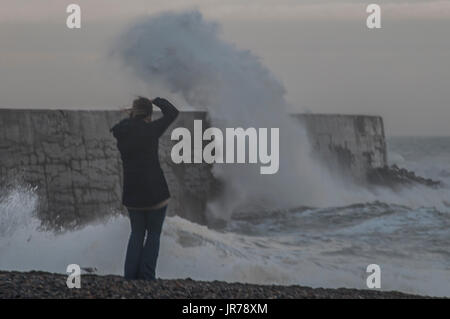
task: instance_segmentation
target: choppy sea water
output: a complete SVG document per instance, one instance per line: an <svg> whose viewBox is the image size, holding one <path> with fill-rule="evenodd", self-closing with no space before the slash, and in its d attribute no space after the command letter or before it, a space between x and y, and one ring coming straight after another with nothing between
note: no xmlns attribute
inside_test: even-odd
<svg viewBox="0 0 450 319"><path fill-rule="evenodd" d="M346 206L313 208L305 207L286 211L237 214L223 230L213 230L178 217L167 217L164 227L157 275L162 278L191 278L201 280L222 280L232 282L291 285L296 284L315 287L331 287L366 288L366 265L377 264L381 267L381 289L438 296L450 296L450 186L435 190L420 185L394 193L390 190L380 189L368 197L364 191L361 196L353 196ZM64 273L68 264L75 263L85 267L96 267L99 274L122 274L129 227L128 218L117 216L105 221L89 225L83 229L56 235L50 232L39 231L39 221L32 217L37 198L31 190L19 188L6 195L0 204L0 270L40 270ZM423 176L440 180L450 185L450 138L401 137L388 139L389 161Z"/></svg>

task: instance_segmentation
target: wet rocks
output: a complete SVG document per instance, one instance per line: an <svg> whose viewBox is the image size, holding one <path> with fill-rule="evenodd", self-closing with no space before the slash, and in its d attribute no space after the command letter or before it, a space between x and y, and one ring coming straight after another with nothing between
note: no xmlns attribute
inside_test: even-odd
<svg viewBox="0 0 450 319"><path fill-rule="evenodd" d="M417 175L412 171L408 171L407 169L398 167L396 164L391 166L386 166L378 168L371 169L368 173L367 178L369 183L373 185L387 186L393 188L397 188L401 186L412 186L415 184L423 185L434 188L440 187L444 186L442 182L422 177Z"/></svg>

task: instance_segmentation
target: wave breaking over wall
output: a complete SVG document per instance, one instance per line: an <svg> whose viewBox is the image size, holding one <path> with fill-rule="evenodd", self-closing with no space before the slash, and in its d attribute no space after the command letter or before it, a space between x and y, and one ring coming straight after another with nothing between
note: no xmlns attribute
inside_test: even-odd
<svg viewBox="0 0 450 319"><path fill-rule="evenodd" d="M336 190L342 189L312 155L312 149L305 128L289 116L289 108L285 98L285 87L263 63L260 58L250 51L241 49L221 38L221 26L215 22L205 19L200 12L195 11L169 12L143 17L133 22L117 39L111 50L117 58L148 86L148 92L157 92L161 88L178 97L196 110L207 110L211 125L222 129L230 127L280 128L280 154L279 171L273 175L261 175L257 167L215 164L212 170L213 175L222 182L221 196L214 201L209 201L207 207L207 216L228 220L235 210L250 205L255 205L269 209L275 209L300 205L326 205L339 202L342 197Z"/></svg>

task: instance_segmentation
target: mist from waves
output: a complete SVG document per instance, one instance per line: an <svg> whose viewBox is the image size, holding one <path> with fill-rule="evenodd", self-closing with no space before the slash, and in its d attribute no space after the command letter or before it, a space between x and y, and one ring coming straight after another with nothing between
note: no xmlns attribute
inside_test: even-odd
<svg viewBox="0 0 450 319"><path fill-rule="evenodd" d="M219 199L208 203L208 214L227 220L238 207L251 203L256 203L269 208L290 207L301 204L318 206L339 202L341 197L332 190L333 182L326 171L310 157L311 150L305 130L288 115L285 90L281 82L263 65L258 57L251 53L223 40L220 36L220 27L217 23L205 20L199 11L186 12L170 12L144 17L131 24L118 39L112 51L141 79L148 84L149 92L158 92L158 88L162 88L182 98L190 107L200 106L207 109L212 126L223 129L227 127L280 128L279 146L280 152L278 173L271 175L260 175L260 165L243 165L215 164L212 171L215 177L224 181L224 189Z"/></svg>

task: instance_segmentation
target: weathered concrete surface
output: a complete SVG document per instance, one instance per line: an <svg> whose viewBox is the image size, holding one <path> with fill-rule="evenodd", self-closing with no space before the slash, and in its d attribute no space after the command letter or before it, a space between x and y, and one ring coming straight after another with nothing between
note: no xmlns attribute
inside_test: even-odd
<svg viewBox="0 0 450 319"><path fill-rule="evenodd" d="M42 220L51 227L76 227L97 218L121 211L121 191L122 181L120 156L117 150L115 140L109 130L113 125L127 115L118 111L25 110L19 109L0 109L0 191L18 182L36 186L40 201L39 214ZM296 115L300 121L304 123L310 134L312 143L319 158L323 159L330 167L345 171L347 175L363 180L367 167L383 167L386 163L386 153L382 118L377 117L329 115ZM219 182L213 179L209 164L174 164L170 157L170 150L175 142L170 141L170 128L160 142L160 158L173 198L169 207L169 215L176 214L197 222L205 223L204 211L207 199L215 195L220 188ZM192 129L194 119L205 119L207 113L199 112L182 112L172 127L184 127Z"/></svg>
<svg viewBox="0 0 450 319"><path fill-rule="evenodd" d="M339 173L342 176L349 176L358 180L364 182L367 174L370 169L383 167L387 165L387 154L383 119L378 116L354 115L316 114L302 114L296 116L306 129L310 137L310 142L317 156L332 170Z"/></svg>
<svg viewBox="0 0 450 319"><path fill-rule="evenodd" d="M119 211L123 211L121 204L122 177L120 156L117 149L115 140L109 130L113 125L126 116L123 112L110 111L8 110L0 109L0 184L4 188L17 182L37 186L37 192L40 198L39 217L53 227L76 227L97 218ZM173 199L170 204L168 215L177 214L199 222L204 222L202 213L205 209L206 199L214 190L211 172L208 164L191 164L175 165L170 158L170 151L173 143L168 132L160 141L160 154L161 164L166 176ZM204 119L205 113L188 112L182 114L174 125L188 127L193 127L193 119Z"/></svg>

